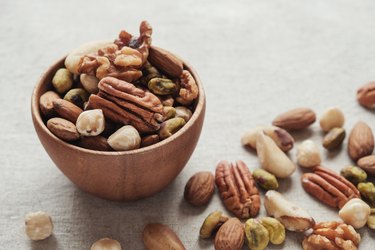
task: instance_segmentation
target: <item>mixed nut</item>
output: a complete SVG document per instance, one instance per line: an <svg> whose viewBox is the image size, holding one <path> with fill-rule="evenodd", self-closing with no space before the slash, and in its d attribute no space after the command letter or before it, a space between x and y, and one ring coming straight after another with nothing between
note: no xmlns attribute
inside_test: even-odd
<svg viewBox="0 0 375 250"><path fill-rule="evenodd" d="M39 102L40 110L49 130L60 139L84 148L102 151L126 151L148 146L170 137L184 126L192 116L199 93L199 89L195 80L190 71L186 70L181 60L166 50L151 45L152 28L148 22L144 21L140 24L140 35L136 37L125 31L121 31L118 38L113 41L101 41L86 43L73 51L65 58L65 68L61 68L56 71L52 79L51 89L41 96Z"/></svg>

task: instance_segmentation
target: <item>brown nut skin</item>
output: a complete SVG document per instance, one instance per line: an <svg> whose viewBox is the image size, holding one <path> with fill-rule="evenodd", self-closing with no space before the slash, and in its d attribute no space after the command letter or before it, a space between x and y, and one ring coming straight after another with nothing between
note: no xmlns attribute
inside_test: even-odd
<svg viewBox="0 0 375 250"><path fill-rule="evenodd" d="M200 206L207 205L211 199L213 195L215 190L214 177L212 173L207 171L203 171L195 174L189 179L185 187L184 193L184 197L186 201L195 206Z"/></svg>
<svg viewBox="0 0 375 250"><path fill-rule="evenodd" d="M361 121L357 122L350 133L348 141L348 153L351 159L356 162L359 159L366 156L371 155L374 149L374 137L371 128L365 123Z"/></svg>
<svg viewBox="0 0 375 250"><path fill-rule="evenodd" d="M371 82L359 88L357 92L357 99L360 105L361 105L366 108L373 109L371 108L375 108L375 82Z"/></svg>
<svg viewBox="0 0 375 250"><path fill-rule="evenodd" d="M55 99L53 102L53 106L55 111L63 118L68 120L72 122L72 123L76 123L77 120L79 116L83 111L82 109L70 102L62 99Z"/></svg>
<svg viewBox="0 0 375 250"><path fill-rule="evenodd" d="M243 246L244 242L244 228L240 221L236 218L231 218L228 220L221 226L216 235L214 243L215 250L241 250Z"/></svg>
<svg viewBox="0 0 375 250"><path fill-rule="evenodd" d="M177 78L181 75L183 68L183 66L182 61L169 52L163 49L153 46L152 45L149 49L149 53L148 60L151 64L161 71L165 73L169 76L173 78Z"/></svg>
<svg viewBox="0 0 375 250"><path fill-rule="evenodd" d="M56 114L56 113L53 106L53 101L57 99L61 99L61 98L56 92L52 91L48 91L41 95L41 96L39 100L39 106L42 113L44 115L47 117L50 117Z"/></svg>
<svg viewBox="0 0 375 250"><path fill-rule="evenodd" d="M113 151L113 150L109 145L106 138L102 136L98 135L99 136L85 136L81 137L79 141L77 143L78 146L88 149L100 151Z"/></svg>
<svg viewBox="0 0 375 250"><path fill-rule="evenodd" d="M366 156L358 160L357 165L361 168L366 171L368 175L373 176L375 176L375 155L368 155L370 156Z"/></svg>
<svg viewBox="0 0 375 250"><path fill-rule="evenodd" d="M260 201L259 193L252 175L245 163L239 160L237 162L231 164L226 161L219 162L216 168L215 177L215 182L220 194L220 196L226 208L236 216L241 219L246 219L250 217L255 217L259 212L261 200Z"/></svg>
<svg viewBox="0 0 375 250"><path fill-rule="evenodd" d="M299 130L304 129L311 125L311 124L315 122L316 118L316 115L314 111L308 108L297 108L288 111L278 116L273 120L272 125L288 130Z"/></svg>
<svg viewBox="0 0 375 250"><path fill-rule="evenodd" d="M144 147L152 145L159 142L160 140L159 135L155 134L151 135L148 135L141 138L141 147Z"/></svg>
<svg viewBox="0 0 375 250"><path fill-rule="evenodd" d="M183 244L177 235L167 226L162 224L156 223L148 224L144 227L143 235L143 241L146 249L149 250L186 250Z"/></svg>
<svg viewBox="0 0 375 250"><path fill-rule="evenodd" d="M67 120L61 118L55 117L57 118L52 118L48 120L47 124L47 128L56 136L61 139L65 141L73 141L78 140L80 136L77 130L75 125L71 122Z"/></svg>

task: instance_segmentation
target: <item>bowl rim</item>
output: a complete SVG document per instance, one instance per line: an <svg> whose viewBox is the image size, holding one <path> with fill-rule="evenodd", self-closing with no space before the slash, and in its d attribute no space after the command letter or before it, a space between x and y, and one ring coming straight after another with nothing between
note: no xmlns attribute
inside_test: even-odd
<svg viewBox="0 0 375 250"><path fill-rule="evenodd" d="M199 92L198 98L195 109L192 116L189 120L181 129L171 136L157 143L142 148L126 151L100 151L88 149L71 144L62 140L53 134L47 127L44 123L42 119L39 107L39 100L36 95L41 91L41 87L45 84L46 80L51 73L52 70L56 68L65 61L66 55L58 60L52 65L42 74L32 92L31 103L31 112L34 120L41 129L52 138L59 144L64 147L90 154L95 155L109 156L132 155L140 154L148 152L164 146L174 141L192 127L193 125L204 111L205 107L205 93L200 79L195 69L188 63L184 60L172 53L182 61L185 69L191 72L198 86Z"/></svg>

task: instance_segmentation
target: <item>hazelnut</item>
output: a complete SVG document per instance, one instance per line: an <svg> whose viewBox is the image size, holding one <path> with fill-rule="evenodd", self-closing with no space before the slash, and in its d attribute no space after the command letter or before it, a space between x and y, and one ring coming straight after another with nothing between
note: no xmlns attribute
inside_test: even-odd
<svg viewBox="0 0 375 250"><path fill-rule="evenodd" d="M353 226L355 229L361 228L365 225L369 216L371 212L371 208L365 202L358 198L355 198L350 200L343 206L339 212L339 215L342 220L346 223Z"/></svg>
<svg viewBox="0 0 375 250"><path fill-rule="evenodd" d="M122 127L110 136L107 141L110 146L115 150L119 151L136 149L139 148L141 142L141 138L138 132L134 127L130 125L127 125Z"/></svg>
<svg viewBox="0 0 375 250"><path fill-rule="evenodd" d="M345 119L343 112L337 107L332 107L325 111L321 118L320 119L320 125L323 131L326 132L327 132L334 128L340 128L344 125Z"/></svg>
<svg viewBox="0 0 375 250"><path fill-rule="evenodd" d="M88 136L96 136L103 132L105 127L105 121L104 117L103 112L101 109L96 109L92 110L88 110L81 113L78 117L76 122L76 126L78 131L81 135Z"/></svg>
<svg viewBox="0 0 375 250"><path fill-rule="evenodd" d="M41 211L37 211L39 212L30 213L26 215L25 220L25 231L28 237L32 240L42 240L48 238L52 233L53 229L53 225L51 217L46 213Z"/></svg>
<svg viewBox="0 0 375 250"><path fill-rule="evenodd" d="M120 244L118 241L108 238L103 238L93 243L93 244L90 249L93 250L120 250L122 249Z"/></svg>
<svg viewBox="0 0 375 250"><path fill-rule="evenodd" d="M300 166L308 168L310 167L314 167L320 165L321 161L321 157L320 154L319 149L315 143L310 140L306 140L301 143L297 149L297 161Z"/></svg>

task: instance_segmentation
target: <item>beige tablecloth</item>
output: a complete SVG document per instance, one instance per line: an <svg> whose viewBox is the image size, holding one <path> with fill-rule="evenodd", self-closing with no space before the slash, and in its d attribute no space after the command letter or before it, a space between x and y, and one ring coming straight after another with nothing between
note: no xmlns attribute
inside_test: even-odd
<svg viewBox="0 0 375 250"><path fill-rule="evenodd" d="M354 1L346 0L299 0L177 1L126 1L122 0L106 1L52 1L2 0L0 4L0 170L0 249L88 249L95 240L107 236L119 240L124 249L143 249L141 234L143 227L150 222L166 223L177 232L188 249L214 249L211 240L199 240L198 233L201 223L208 213L217 209L225 210L217 193L207 207L193 208L183 200L184 185L191 175L200 170L214 170L217 162L223 159L232 160L243 159L251 170L259 166L256 155L241 147L240 138L243 131L260 124L269 124L278 113L299 106L311 107L320 115L326 108L339 105L347 117L345 128L349 130L356 121L363 120L375 129L373 113L362 108L356 102L355 93L359 85L375 79L375 2L371 0ZM207 112L204 126L198 146L186 167L170 186L155 196L133 203L111 202L94 197L79 190L56 168L40 144L32 125L30 111L30 94L38 78L50 64L80 44L89 41L116 37L121 28L137 33L139 22L145 18L154 26L153 43L176 53L191 63L199 73L207 93ZM317 221L338 220L336 211L316 201L303 191L299 179L302 172L299 168L289 180L281 181L281 191L291 200L308 210ZM37 210L44 210L52 215L55 227L53 236L45 241L31 242L23 232L24 214ZM346 153L346 140L343 149L329 154L321 148L324 165L337 170L351 163ZM300 249L303 234L289 233L283 246L270 245L268 249ZM304 139L311 138L320 145L323 136L316 122L309 130L294 135L298 144ZM365 228L359 231L363 238L360 249L373 249L374 233ZM295 150L290 153L294 158Z"/></svg>

